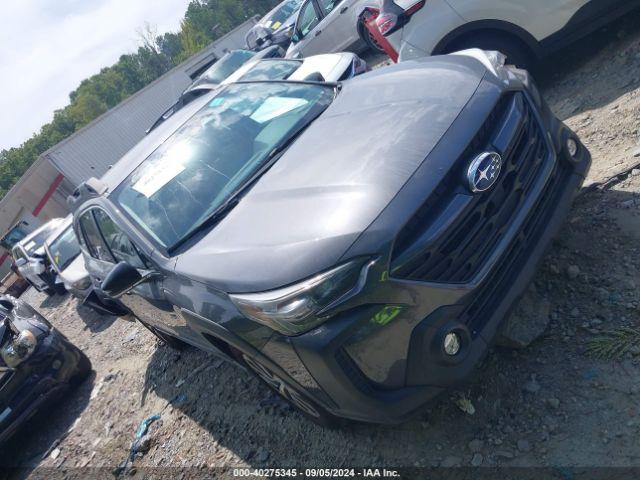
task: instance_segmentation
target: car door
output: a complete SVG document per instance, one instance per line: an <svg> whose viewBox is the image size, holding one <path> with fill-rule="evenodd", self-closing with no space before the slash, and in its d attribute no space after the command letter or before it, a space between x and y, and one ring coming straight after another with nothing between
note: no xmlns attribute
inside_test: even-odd
<svg viewBox="0 0 640 480"><path fill-rule="evenodd" d="M79 241L85 260L85 266L91 278L94 288L100 290L102 281L116 263L96 225L94 215L94 209L88 209L79 216L77 223L78 230L77 232Z"/></svg>
<svg viewBox="0 0 640 480"><path fill-rule="evenodd" d="M140 248L135 246L129 237L113 220L104 209L95 208L92 213L99 233L115 262L125 262L136 268L145 280L137 285L118 299L142 322L153 327L171 334L178 334L178 330L185 327L187 324L169 299L164 284L165 276L161 267L153 261L152 252L145 252Z"/></svg>
<svg viewBox="0 0 640 480"><path fill-rule="evenodd" d="M360 0L314 0L317 4L318 9L322 18L317 28L321 33L317 35L315 40L318 44L318 53L331 53L343 51L350 47L359 40L359 35L357 29L357 5L364 2Z"/></svg>
<svg viewBox="0 0 640 480"><path fill-rule="evenodd" d="M295 48L305 57L318 54L338 52L343 50L358 40L357 26L353 18L354 6L360 0L308 0L303 6L298 17L297 32L299 43Z"/></svg>
<svg viewBox="0 0 640 480"><path fill-rule="evenodd" d="M289 56L291 51L295 52L296 56L301 57L312 55L317 51L318 46L315 41L317 37L321 35L316 28L321 21L321 17L313 0L306 0L303 4L300 10L296 21L293 42L286 55Z"/></svg>
<svg viewBox="0 0 640 480"><path fill-rule="evenodd" d="M609 3L596 0L501 0L447 0L453 9L468 22L490 20L499 20L511 23L522 28L532 35L536 40L540 41L558 32L565 27L578 12L585 8L595 6L599 8L603 5Z"/></svg>
<svg viewBox="0 0 640 480"><path fill-rule="evenodd" d="M25 254L19 245L13 248L12 253L13 260L16 265L18 272L23 278L27 279L28 271L27 273L28 260Z"/></svg>

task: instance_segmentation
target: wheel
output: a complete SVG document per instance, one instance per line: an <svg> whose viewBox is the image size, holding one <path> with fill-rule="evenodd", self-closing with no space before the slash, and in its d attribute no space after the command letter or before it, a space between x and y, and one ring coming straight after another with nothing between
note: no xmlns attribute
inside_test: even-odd
<svg viewBox="0 0 640 480"><path fill-rule="evenodd" d="M154 335L169 347L173 349L178 351L182 351L187 349L191 347L191 345L176 338L172 336L158 330L142 321L139 318L138 321Z"/></svg>
<svg viewBox="0 0 640 480"><path fill-rule="evenodd" d="M496 50L504 54L507 58L506 63L525 69L532 69L535 65L535 56L531 51L520 39L515 36L500 32L476 32L456 41L452 44L446 47L446 53L473 48L479 48L483 50Z"/></svg>
<svg viewBox="0 0 640 480"><path fill-rule="evenodd" d="M88 357L81 351L77 350L79 357L77 368L77 373L74 374L69 381L69 384L73 386L77 386L81 384L90 374L92 370L92 366L90 361Z"/></svg>
<svg viewBox="0 0 640 480"><path fill-rule="evenodd" d="M281 378L274 372L255 359L243 353L240 353L240 360L261 380L268 386L286 400L297 410L303 415L315 423L323 427L330 428L335 428L339 423L338 418L332 415L311 398L307 394L288 384L287 381Z"/></svg>
<svg viewBox="0 0 640 480"><path fill-rule="evenodd" d="M367 46L371 50L378 53L386 53L385 51L368 29L365 24L365 20L361 18L359 28L360 36Z"/></svg>

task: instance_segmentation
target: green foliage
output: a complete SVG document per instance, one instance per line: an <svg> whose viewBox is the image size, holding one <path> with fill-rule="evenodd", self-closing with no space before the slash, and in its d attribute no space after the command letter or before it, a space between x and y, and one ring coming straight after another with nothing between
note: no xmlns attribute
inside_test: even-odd
<svg viewBox="0 0 640 480"><path fill-rule="evenodd" d="M41 154L174 67L254 15L263 15L277 4L280 0L192 0L188 7L179 32L157 35L149 25L141 32L141 44L135 53L122 55L116 64L104 68L97 74L85 80L69 95L70 104L55 112L53 120L19 147L0 151L0 200Z"/></svg>
<svg viewBox="0 0 640 480"><path fill-rule="evenodd" d="M622 327L606 332L601 336L595 338L588 343L587 348L588 353L597 358L604 359L620 359L631 349L640 347L640 329L628 327Z"/></svg>

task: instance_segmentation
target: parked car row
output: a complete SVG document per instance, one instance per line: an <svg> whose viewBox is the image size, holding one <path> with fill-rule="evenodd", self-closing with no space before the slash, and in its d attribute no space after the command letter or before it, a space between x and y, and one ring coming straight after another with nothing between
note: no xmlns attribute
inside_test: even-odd
<svg viewBox="0 0 640 480"><path fill-rule="evenodd" d="M287 50L286 56L290 58L335 52L350 49L356 52L365 47L380 51L382 47L365 26L366 21L373 18L382 34L386 36L399 55L401 61L432 55L440 55L471 48L502 52L510 63L523 67L530 67L538 60L640 6L640 0L546 0L534 2L523 0L500 2L493 0L288 0L283 2L247 35L247 48L257 50L275 43Z"/></svg>
<svg viewBox="0 0 640 480"><path fill-rule="evenodd" d="M415 414L432 398L467 378L486 354L505 316L527 287L546 248L562 224L591 164L590 154L577 136L552 113L527 72L507 63L519 63L520 35L541 44L565 31L576 37L602 22L602 1L570 0L537 3L441 0L416 1L288 0L271 12L247 37L248 49L231 52L195 81L143 139L101 178L84 182L67 201L73 217L60 224L44 250L67 289L115 315L132 315L171 347L194 346L246 367L313 421L330 426L343 419L396 424ZM328 54L360 45L381 48L380 33L399 51L400 63L371 72L355 53ZM610 2L606 18L624 13L631 2ZM364 20L374 22L379 33L370 37ZM524 62L539 55L532 42Z"/></svg>

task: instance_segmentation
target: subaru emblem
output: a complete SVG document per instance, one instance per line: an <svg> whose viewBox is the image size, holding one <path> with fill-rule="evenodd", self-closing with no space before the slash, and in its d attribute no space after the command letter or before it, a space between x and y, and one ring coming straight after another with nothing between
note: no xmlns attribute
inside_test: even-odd
<svg viewBox="0 0 640 480"><path fill-rule="evenodd" d="M467 178L470 190L475 193L484 192L490 189L498 180L502 167L502 158L497 152L484 152L474 159L469 166L467 173Z"/></svg>

